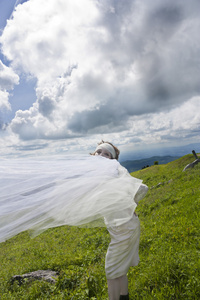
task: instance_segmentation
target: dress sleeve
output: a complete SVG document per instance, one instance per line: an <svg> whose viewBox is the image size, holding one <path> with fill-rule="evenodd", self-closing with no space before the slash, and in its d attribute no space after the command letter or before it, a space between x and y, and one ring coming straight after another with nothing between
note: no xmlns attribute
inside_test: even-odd
<svg viewBox="0 0 200 300"><path fill-rule="evenodd" d="M138 204L139 201L144 198L148 190L148 188L145 184L141 184L134 198L134 201Z"/></svg>

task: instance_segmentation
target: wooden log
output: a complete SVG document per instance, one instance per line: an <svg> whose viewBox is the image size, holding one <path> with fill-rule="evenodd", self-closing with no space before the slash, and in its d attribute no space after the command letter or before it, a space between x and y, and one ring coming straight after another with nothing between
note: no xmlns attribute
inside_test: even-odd
<svg viewBox="0 0 200 300"><path fill-rule="evenodd" d="M198 159L198 157L195 151L196 150L192 150L193 156L194 154L195 159Z"/></svg>
<svg viewBox="0 0 200 300"><path fill-rule="evenodd" d="M197 164L200 162L200 160L197 155L195 151L196 150L192 150L192 152L196 160L186 166L183 171L188 170L186 169L192 168Z"/></svg>

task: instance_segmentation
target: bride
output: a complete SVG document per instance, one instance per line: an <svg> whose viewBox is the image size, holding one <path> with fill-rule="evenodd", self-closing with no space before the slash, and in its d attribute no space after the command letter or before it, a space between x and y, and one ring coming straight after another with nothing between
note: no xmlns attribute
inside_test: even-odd
<svg viewBox="0 0 200 300"><path fill-rule="evenodd" d="M144 197L148 189L146 185L142 184L142 181L131 176L125 168L118 163L119 151L112 143L101 141L91 156L80 155L75 158L68 156L40 160L31 159L2 160L0 170L0 243L25 230L30 230L32 235L34 236L49 228L63 225L84 226L107 226L111 239L106 256L105 268L108 285L109 300L129 299L127 273L130 266L136 266L139 261L139 242L140 230L139 219L134 212L139 200Z"/></svg>

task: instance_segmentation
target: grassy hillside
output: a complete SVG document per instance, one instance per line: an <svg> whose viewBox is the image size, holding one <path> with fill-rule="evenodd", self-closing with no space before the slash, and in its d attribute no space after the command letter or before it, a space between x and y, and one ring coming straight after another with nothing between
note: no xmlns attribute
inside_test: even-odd
<svg viewBox="0 0 200 300"><path fill-rule="evenodd" d="M188 155L165 165L157 165L131 174L142 179L149 187L148 195L140 203L137 209L141 224L140 263L137 267L131 268L128 275L130 287L130 299L192 299L200 299L200 247L199 238L200 218L199 214L200 208L200 164L184 172L183 168L194 159L193 155ZM87 299L108 299L106 282L104 270L104 262L106 250L109 242L109 236L105 228L88 229L64 226L50 230L31 240L28 233L24 232L0 245L0 299L72 299L76 300ZM40 269L51 269L59 272L59 276L55 285L43 281L26 282L20 286L16 282L13 286L10 281L13 275L26 273Z"/></svg>

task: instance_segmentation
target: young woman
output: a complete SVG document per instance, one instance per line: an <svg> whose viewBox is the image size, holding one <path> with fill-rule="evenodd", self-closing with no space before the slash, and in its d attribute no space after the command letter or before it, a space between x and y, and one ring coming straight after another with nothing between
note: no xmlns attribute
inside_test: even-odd
<svg viewBox="0 0 200 300"><path fill-rule="evenodd" d="M130 217L126 222L118 226L109 226L110 220L105 217L105 223L108 223L107 228L110 234L111 240L107 251L106 258L105 268L108 286L108 292L110 300L129 299L128 290L128 282L127 273L130 266L136 266L139 262L139 249L140 225L138 217L133 210L131 215L130 210L132 208L126 208L125 210L120 212L116 212L115 215L112 215L112 218L118 218L123 217L123 215L127 213ZM118 159L119 155L119 151L115 146L108 142L104 142L102 141L95 150L94 155L97 155L105 157L109 159ZM143 198L148 190L147 185L141 184L134 197L134 200L137 204L139 200ZM128 176L130 176L125 168L124 169L121 165L117 168L120 176L120 173L124 173Z"/></svg>
<svg viewBox="0 0 200 300"><path fill-rule="evenodd" d="M23 231L30 230L34 236L49 228L64 225L80 226L85 224L93 226L107 226L111 237L111 241L107 251L105 268L108 285L109 300L128 299L128 280L126 275L130 266L138 265L139 259L138 252L140 231L138 218L134 212L139 200L145 196L147 188L142 181L131 176L126 169L118 163L119 151L112 143L102 141L91 156L80 155L75 157L67 156L52 157L43 159L28 159L2 160L0 167L0 243Z"/></svg>

